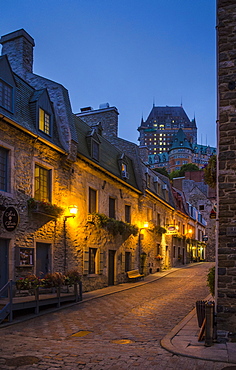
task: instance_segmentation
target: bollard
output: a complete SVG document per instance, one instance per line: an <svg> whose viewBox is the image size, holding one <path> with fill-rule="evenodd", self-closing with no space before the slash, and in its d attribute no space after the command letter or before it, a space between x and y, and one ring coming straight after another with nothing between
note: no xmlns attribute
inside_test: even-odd
<svg viewBox="0 0 236 370"><path fill-rule="evenodd" d="M206 320L205 335L205 346L207 346L208 347L213 345L213 341L214 323L214 302L208 301L210 302L206 302L205 307Z"/></svg>

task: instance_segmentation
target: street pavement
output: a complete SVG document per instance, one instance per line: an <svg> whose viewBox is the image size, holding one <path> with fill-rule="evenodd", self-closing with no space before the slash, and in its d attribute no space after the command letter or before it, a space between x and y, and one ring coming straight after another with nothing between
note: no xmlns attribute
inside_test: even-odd
<svg viewBox="0 0 236 370"><path fill-rule="evenodd" d="M196 300L204 300L209 293L206 283L206 275L212 263L199 263L156 273L145 277L144 281L117 285L90 292L84 294L83 301L60 310L52 310L39 316L22 318L10 325L0 327L0 370L7 369L28 369L56 370L91 369L98 370L155 369L168 370L173 369L190 370L210 369L220 370L227 369L236 370L236 343L215 344L211 347L205 347L204 342L197 342L199 331L196 314L194 308Z"/></svg>

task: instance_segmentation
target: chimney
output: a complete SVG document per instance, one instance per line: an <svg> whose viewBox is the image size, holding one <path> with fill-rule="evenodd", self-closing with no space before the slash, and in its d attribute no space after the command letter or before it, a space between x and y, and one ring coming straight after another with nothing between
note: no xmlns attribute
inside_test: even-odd
<svg viewBox="0 0 236 370"><path fill-rule="evenodd" d="M140 146L138 147L139 149L139 154L141 158L144 163L148 163L148 157L149 151L147 146Z"/></svg>
<svg viewBox="0 0 236 370"><path fill-rule="evenodd" d="M34 39L23 29L21 29L8 34L1 37L0 42L2 45L2 55L7 55L11 66L14 72L20 76L20 77L25 78L26 73L28 72L32 73L33 65L33 47L35 46Z"/></svg>

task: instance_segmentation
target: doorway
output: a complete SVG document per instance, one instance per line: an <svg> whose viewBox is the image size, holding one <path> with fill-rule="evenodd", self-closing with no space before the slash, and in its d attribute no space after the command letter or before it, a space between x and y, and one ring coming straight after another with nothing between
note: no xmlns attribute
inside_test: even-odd
<svg viewBox="0 0 236 370"><path fill-rule="evenodd" d="M43 278L46 274L50 272L50 249L51 245L47 243L41 243L37 242L36 245L36 276Z"/></svg>
<svg viewBox="0 0 236 370"><path fill-rule="evenodd" d="M109 250L108 261L108 285L114 285L115 266L115 255L116 251L112 250Z"/></svg>
<svg viewBox="0 0 236 370"><path fill-rule="evenodd" d="M0 290L8 281L9 275L8 277L9 272L8 268L9 262L8 264L9 252L9 240L7 239L0 239Z"/></svg>

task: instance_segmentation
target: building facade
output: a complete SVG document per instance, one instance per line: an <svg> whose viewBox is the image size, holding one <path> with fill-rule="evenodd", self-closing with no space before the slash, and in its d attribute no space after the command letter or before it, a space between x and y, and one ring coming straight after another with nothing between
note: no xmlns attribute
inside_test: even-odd
<svg viewBox="0 0 236 370"><path fill-rule="evenodd" d="M217 271L218 275L217 298L217 306L218 328L236 333L236 303L235 284L236 262L236 211L235 204L236 194L235 187L236 179L235 175L236 157L236 150L235 146L236 138L235 126L236 96L236 74L235 51L236 6L235 1L231 0L227 1L221 0L217 0L217 36L218 74L218 146L219 150L218 161L218 218L219 222L218 231L218 246L217 250L218 254L217 263L218 267Z"/></svg>
<svg viewBox="0 0 236 370"><path fill-rule="evenodd" d="M182 263L189 263L191 259L187 239L190 229L199 222L190 215L187 207L181 207L177 202L170 183L167 178L152 171L146 164L147 151L134 144L117 137L118 127L118 111L116 107L102 106L96 113L87 109L79 114L73 115L67 90L60 84L33 73L33 54L34 40L23 29L1 37L2 55L0 59L0 238L0 288L10 279L14 280L32 274L43 277L49 273L60 272L64 274L73 269L80 273L84 290L90 290L127 281L127 270L138 269L146 275ZM77 209L77 214L71 214L72 209Z"/></svg>

